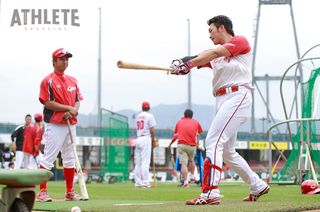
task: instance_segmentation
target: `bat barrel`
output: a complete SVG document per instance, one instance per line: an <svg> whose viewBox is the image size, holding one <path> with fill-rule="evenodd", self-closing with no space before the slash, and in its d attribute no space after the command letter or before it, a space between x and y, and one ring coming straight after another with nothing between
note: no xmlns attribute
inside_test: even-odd
<svg viewBox="0 0 320 212"><path fill-rule="evenodd" d="M117 60L117 67L120 68L125 69L129 69L146 70L159 70L169 72L170 72L174 70L172 68L156 66L152 65L150 65L135 63L127 62L119 60L118 62Z"/></svg>

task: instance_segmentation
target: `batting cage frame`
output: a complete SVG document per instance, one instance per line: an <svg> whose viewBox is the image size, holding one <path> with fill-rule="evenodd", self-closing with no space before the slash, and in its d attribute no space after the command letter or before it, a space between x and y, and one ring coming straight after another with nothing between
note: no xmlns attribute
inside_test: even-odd
<svg viewBox="0 0 320 212"><path fill-rule="evenodd" d="M300 59L289 67L284 73L280 85L280 93L286 120L275 124L270 127L267 132L269 136L269 179L271 182L301 184L304 180L311 179L318 181L320 170L320 138L316 133L320 128L320 119L316 117L316 112L319 105L319 92L317 88L320 83L320 68L316 68L312 69L308 81L302 82L303 78L301 73L300 79L296 86L296 90L300 84L301 104L301 116L295 119L289 119L286 108L283 92L283 82L288 72L292 67L297 66L296 71L303 61L311 61L320 59L319 56L315 58L310 58ZM278 148L273 141L273 134L272 132L274 128L286 123L286 126L291 145L291 151L288 158ZM272 147L278 152L278 158L273 166L272 164ZM284 160L285 164L282 169L276 173L275 170L280 160Z"/></svg>

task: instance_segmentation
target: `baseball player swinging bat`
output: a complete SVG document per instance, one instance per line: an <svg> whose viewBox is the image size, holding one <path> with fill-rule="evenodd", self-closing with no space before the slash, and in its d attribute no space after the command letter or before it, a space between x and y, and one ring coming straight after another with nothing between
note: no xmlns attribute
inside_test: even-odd
<svg viewBox="0 0 320 212"><path fill-rule="evenodd" d="M86 185L83 174L82 170L78 156L76 149L76 144L73 139L73 137L71 131L70 123L69 119L67 119L68 129L69 134L72 145L73 152L75 159L76 173L77 171L79 185L80 189L81 196L81 200L88 200L89 198L87 190Z"/></svg>
<svg viewBox="0 0 320 212"><path fill-rule="evenodd" d="M147 70L157 70L170 72L174 70L171 68L156 66L147 65L134 63L122 61L120 59L117 63L117 65L119 68L126 69L130 69Z"/></svg>

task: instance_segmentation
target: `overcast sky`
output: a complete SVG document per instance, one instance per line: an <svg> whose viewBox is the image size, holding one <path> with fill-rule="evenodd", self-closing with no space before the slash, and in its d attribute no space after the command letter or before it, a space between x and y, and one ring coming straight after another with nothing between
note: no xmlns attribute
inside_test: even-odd
<svg viewBox="0 0 320 212"><path fill-rule="evenodd" d="M191 33L191 56L212 47L212 43L209 39L208 28L206 21L213 16L223 14L228 16L233 20L235 33L246 36L253 46L254 24L258 9L258 0L226 0L222 1L214 0L191 1L187 0L158 1L150 0L112 0L104 1L92 0L88 1L66 0L45 1L41 0L1 0L0 25L0 112L0 122L21 123L26 113L33 114L42 110L42 106L38 100L40 81L53 70L51 56L54 50L61 47L68 49L74 56L69 62L69 67L65 73L77 77L84 100L81 104L80 113L87 114L97 112L97 85L99 6L102 12L102 107L116 111L123 109L139 110L142 101L149 100L152 106L163 104L178 104L187 102L187 77L167 75L158 71L119 70L116 65L117 60L123 60L154 65L169 66L173 59L180 58L187 55L188 49L187 19L190 19ZM256 76L262 76L266 74L281 76L287 67L296 61L295 47L289 5L283 6L263 6L261 12L256 68ZM292 0L300 49L301 54L319 42L320 33L318 12L320 5L319 0ZM52 15L52 9L74 9L79 11L75 14L80 26L70 26L71 14L67 13L68 23L67 27L62 24L63 13L59 16L60 24L32 25L29 19L26 24L10 26L15 11L20 11L20 18L24 20L20 9L47 9L48 13ZM209 69L198 70L194 69L192 73L192 103L197 104L213 105L213 98L211 92L211 86L212 74ZM272 94L271 109L276 118L283 119L283 111L279 105L279 82L271 82ZM256 117L265 117L265 110L261 105L261 101L257 96ZM313 63L308 65L312 69ZM48 21L52 18L49 14Z"/></svg>

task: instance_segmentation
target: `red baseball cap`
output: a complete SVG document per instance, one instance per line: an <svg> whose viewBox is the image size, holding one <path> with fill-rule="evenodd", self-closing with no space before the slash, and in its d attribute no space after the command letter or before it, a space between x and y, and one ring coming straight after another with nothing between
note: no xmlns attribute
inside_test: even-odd
<svg viewBox="0 0 320 212"><path fill-rule="evenodd" d="M72 54L68 51L63 48L60 48L56 50L52 53L52 57L53 59L60 58L66 56L69 58L70 57L72 57Z"/></svg>
<svg viewBox="0 0 320 212"><path fill-rule="evenodd" d="M43 117L41 113L36 113L34 116L35 121L37 121L41 122L43 119Z"/></svg>
<svg viewBox="0 0 320 212"><path fill-rule="evenodd" d="M150 103L146 101L145 100L142 104L142 108L146 109L150 108Z"/></svg>

